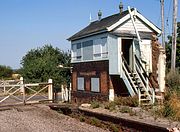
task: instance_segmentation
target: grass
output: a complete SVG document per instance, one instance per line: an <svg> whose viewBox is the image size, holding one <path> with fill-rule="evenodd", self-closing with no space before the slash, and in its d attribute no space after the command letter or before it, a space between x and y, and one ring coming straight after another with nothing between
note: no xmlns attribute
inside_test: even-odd
<svg viewBox="0 0 180 132"><path fill-rule="evenodd" d="M178 69L174 71L170 71L167 75L166 78L166 82L169 87L165 94L164 99L165 97L164 102L164 104L153 112L156 113L153 115L157 116L157 115L159 116L168 118L173 120L180 121L180 73Z"/></svg>

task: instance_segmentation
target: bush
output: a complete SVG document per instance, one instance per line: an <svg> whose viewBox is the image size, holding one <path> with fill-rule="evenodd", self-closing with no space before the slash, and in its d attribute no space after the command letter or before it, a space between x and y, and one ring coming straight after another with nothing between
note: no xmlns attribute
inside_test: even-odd
<svg viewBox="0 0 180 132"><path fill-rule="evenodd" d="M177 120L180 121L180 96L177 95L179 94L175 91L171 91L173 92L170 92L167 96L164 104L163 113L162 113L164 117L169 117L175 119L173 120Z"/></svg>
<svg viewBox="0 0 180 132"><path fill-rule="evenodd" d="M12 68L8 66L0 65L0 78L3 79L11 78L12 74L13 74L13 72Z"/></svg>
<svg viewBox="0 0 180 132"><path fill-rule="evenodd" d="M79 118L80 122L85 122L85 117L81 115Z"/></svg>
<svg viewBox="0 0 180 132"><path fill-rule="evenodd" d="M166 76L166 82L170 88L170 90L173 90L180 91L180 73L178 69L174 70L176 71L170 71Z"/></svg>
<svg viewBox="0 0 180 132"><path fill-rule="evenodd" d="M104 108L110 110L111 111L115 110L116 105L115 102L107 102L104 104Z"/></svg>
<svg viewBox="0 0 180 132"><path fill-rule="evenodd" d="M97 126L97 127L101 126L101 121L98 119L94 117L92 117L91 120L90 124L93 125Z"/></svg>
<svg viewBox="0 0 180 132"><path fill-rule="evenodd" d="M100 107L100 103L97 101L93 101L89 104L91 104L91 106L93 109L98 108Z"/></svg>

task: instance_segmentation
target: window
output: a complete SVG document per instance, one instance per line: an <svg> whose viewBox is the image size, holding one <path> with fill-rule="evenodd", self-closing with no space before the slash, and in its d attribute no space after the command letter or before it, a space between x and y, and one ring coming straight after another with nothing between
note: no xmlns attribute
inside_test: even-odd
<svg viewBox="0 0 180 132"><path fill-rule="evenodd" d="M72 59L74 60L75 59L77 55L76 50L77 52L77 48L76 44L72 44Z"/></svg>
<svg viewBox="0 0 180 132"><path fill-rule="evenodd" d="M72 59L75 60L80 60L81 58L81 43L76 43L78 44L72 44Z"/></svg>
<svg viewBox="0 0 180 132"><path fill-rule="evenodd" d="M86 41L82 43L83 51L83 60L93 60L93 40L89 40L91 41Z"/></svg>
<svg viewBox="0 0 180 132"><path fill-rule="evenodd" d="M80 90L84 90L84 78L82 77L78 77L77 80L77 86L78 84L77 89Z"/></svg>
<svg viewBox="0 0 180 132"><path fill-rule="evenodd" d="M76 59L81 59L81 43L77 43L77 54Z"/></svg>
<svg viewBox="0 0 180 132"><path fill-rule="evenodd" d="M100 92L99 82L99 78L91 78L91 91L96 92Z"/></svg>
<svg viewBox="0 0 180 132"><path fill-rule="evenodd" d="M93 51L94 57L97 58L101 57L101 39L96 39L95 41L94 39Z"/></svg>
<svg viewBox="0 0 180 132"><path fill-rule="evenodd" d="M106 58L108 53L108 48L107 41L107 37L104 37L102 38L101 39L102 52L102 58Z"/></svg>

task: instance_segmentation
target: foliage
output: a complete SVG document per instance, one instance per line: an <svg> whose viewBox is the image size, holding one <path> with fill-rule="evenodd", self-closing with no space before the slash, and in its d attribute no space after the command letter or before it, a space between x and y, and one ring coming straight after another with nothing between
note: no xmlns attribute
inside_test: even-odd
<svg viewBox="0 0 180 132"><path fill-rule="evenodd" d="M83 116L81 114L79 118L80 122L85 122L86 118Z"/></svg>
<svg viewBox="0 0 180 132"><path fill-rule="evenodd" d="M114 102L118 105L121 105L133 107L137 107L138 105L138 97L136 96L132 97L119 97L115 98Z"/></svg>
<svg viewBox="0 0 180 132"><path fill-rule="evenodd" d="M116 125L114 124L110 124L110 127L113 132L120 132L120 131Z"/></svg>
<svg viewBox="0 0 180 132"><path fill-rule="evenodd" d="M104 104L104 108L109 110L112 111L116 109L116 104L113 100L112 102L107 102Z"/></svg>
<svg viewBox="0 0 180 132"><path fill-rule="evenodd" d="M177 25L177 40L176 55L176 67L180 67L180 22L178 22ZM167 67L170 68L171 61L171 57L172 45L172 36L168 36L168 42L166 44L166 55L167 59L166 57Z"/></svg>
<svg viewBox="0 0 180 132"><path fill-rule="evenodd" d="M91 106L93 109L101 107L100 106L100 102L96 101L92 101L91 103L90 101Z"/></svg>
<svg viewBox="0 0 180 132"><path fill-rule="evenodd" d="M21 62L22 65L21 74L27 82L47 82L48 79L53 79L53 83L58 86L61 84L67 84L70 80L70 70L68 69L59 68L58 65L61 64L65 66L70 66L70 56L69 52L65 52L57 48L54 48L50 45L46 45L40 48L30 50L22 59Z"/></svg>
<svg viewBox="0 0 180 132"><path fill-rule="evenodd" d="M98 119L94 117L92 117L91 120L90 124L93 125L97 126L97 127L101 126L101 121Z"/></svg>
<svg viewBox="0 0 180 132"><path fill-rule="evenodd" d="M4 78L2 79L6 78L4 79L9 78L12 76L13 72L14 71L10 68L12 67L1 65L0 66L0 78Z"/></svg>
<svg viewBox="0 0 180 132"><path fill-rule="evenodd" d="M164 106L163 106L161 110L160 108L161 114L162 116L170 118L175 120L180 121L180 110L179 112L180 106L180 98L179 94L175 91L171 91L166 94L168 95L165 95L165 99Z"/></svg>
<svg viewBox="0 0 180 132"><path fill-rule="evenodd" d="M178 92L179 91L180 93L180 72L177 68L175 71L169 71L171 72L167 73L166 78L166 82L170 88L170 90L176 90Z"/></svg>

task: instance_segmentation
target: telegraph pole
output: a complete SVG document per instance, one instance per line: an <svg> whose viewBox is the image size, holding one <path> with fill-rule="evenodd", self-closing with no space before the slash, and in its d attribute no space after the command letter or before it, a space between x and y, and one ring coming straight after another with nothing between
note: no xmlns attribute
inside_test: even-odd
<svg viewBox="0 0 180 132"><path fill-rule="evenodd" d="M177 33L177 12L178 4L178 0L173 0L173 27L171 28L173 28L172 43L171 59L171 71L175 70L176 64L176 47Z"/></svg>
<svg viewBox="0 0 180 132"><path fill-rule="evenodd" d="M162 37L162 45L165 50L165 36L164 23L164 0L160 0L161 4L161 23Z"/></svg>

